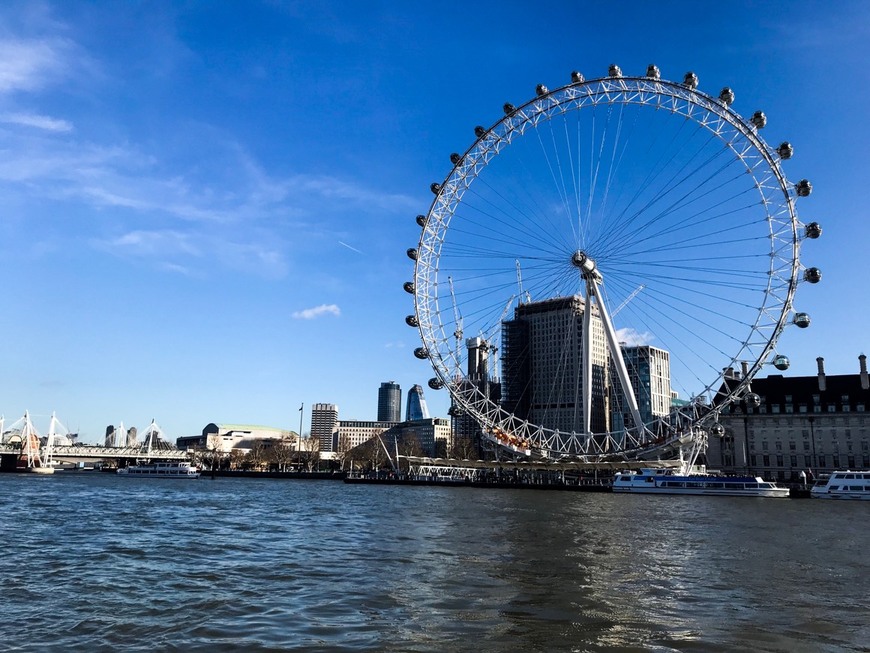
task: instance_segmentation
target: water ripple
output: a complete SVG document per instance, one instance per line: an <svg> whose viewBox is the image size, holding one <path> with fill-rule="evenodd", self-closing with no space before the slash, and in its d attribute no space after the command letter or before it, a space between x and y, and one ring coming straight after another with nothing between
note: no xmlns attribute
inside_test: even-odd
<svg viewBox="0 0 870 653"><path fill-rule="evenodd" d="M654 497L460 488L409 488L222 478L179 483L148 483L101 474L68 473L40 479L11 474L0 475L0 533L6 546L0 560L4 610L0 630L0 651L406 651L423 652L453 650L498 651L867 651L870 575L865 546L870 530L865 506L809 501L767 501L694 497Z"/></svg>

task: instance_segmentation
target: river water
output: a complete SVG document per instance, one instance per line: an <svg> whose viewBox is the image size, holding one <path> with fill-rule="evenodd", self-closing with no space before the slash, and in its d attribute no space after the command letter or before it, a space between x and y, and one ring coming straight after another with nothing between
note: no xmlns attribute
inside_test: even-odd
<svg viewBox="0 0 870 653"><path fill-rule="evenodd" d="M699 651L869 651L870 640L870 503L810 500L636 496L558 491L345 485L341 482L226 478L179 481L120 478L109 474L65 472L50 477L0 473L0 585L0 651Z"/></svg>

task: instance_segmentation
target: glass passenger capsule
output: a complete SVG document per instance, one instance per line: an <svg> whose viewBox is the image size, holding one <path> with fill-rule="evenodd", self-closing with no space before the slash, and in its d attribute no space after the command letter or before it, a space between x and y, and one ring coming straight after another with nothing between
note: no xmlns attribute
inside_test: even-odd
<svg viewBox="0 0 870 653"><path fill-rule="evenodd" d="M408 248L406 251L407 256L411 259L415 261L418 259L418 250L415 248Z"/></svg>
<svg viewBox="0 0 870 653"><path fill-rule="evenodd" d="M579 83L583 83L585 80L584 76L581 72L577 71L572 71L571 76L572 83L578 84Z"/></svg>
<svg viewBox="0 0 870 653"><path fill-rule="evenodd" d="M815 267L811 267L806 269L804 273L804 280L808 282L813 284L817 283L821 280L822 276L820 269Z"/></svg>
<svg viewBox="0 0 870 653"><path fill-rule="evenodd" d="M685 74L684 78L683 85L691 89L697 89L699 82L699 78L695 73L690 71Z"/></svg>
<svg viewBox="0 0 870 653"><path fill-rule="evenodd" d="M403 284L403 288L407 293L411 294L415 294L415 286L414 282L408 281Z"/></svg>
<svg viewBox="0 0 870 653"><path fill-rule="evenodd" d="M444 387L444 383L438 377L434 377L428 380L428 386L434 390L438 390Z"/></svg>
<svg viewBox="0 0 870 653"><path fill-rule="evenodd" d="M793 324L800 328L806 328L810 325L811 321L810 317L807 313L803 312L795 313L793 320Z"/></svg>
<svg viewBox="0 0 870 653"><path fill-rule="evenodd" d="M408 326L414 327L418 327L419 323L415 315L409 315L405 317L405 321Z"/></svg>
<svg viewBox="0 0 870 653"><path fill-rule="evenodd" d="M780 354L775 356L773 360L773 364L775 368L781 371L787 370L790 366L790 362L787 356Z"/></svg>
<svg viewBox="0 0 870 653"><path fill-rule="evenodd" d="M761 111L756 111L750 119L753 125L758 129L764 128L767 123L767 119L765 114Z"/></svg>
<svg viewBox="0 0 870 653"><path fill-rule="evenodd" d="M788 142L782 142L778 147L776 151L780 158L780 159L785 160L789 159L793 156L794 152L793 146Z"/></svg>
<svg viewBox="0 0 870 653"><path fill-rule="evenodd" d="M806 197L810 195L812 191L812 185L808 180L804 179L798 182L795 185L796 192L799 197Z"/></svg>
<svg viewBox="0 0 870 653"><path fill-rule="evenodd" d="M809 239L815 239L819 238L822 233L822 228L818 222L811 222L805 226L805 237Z"/></svg>

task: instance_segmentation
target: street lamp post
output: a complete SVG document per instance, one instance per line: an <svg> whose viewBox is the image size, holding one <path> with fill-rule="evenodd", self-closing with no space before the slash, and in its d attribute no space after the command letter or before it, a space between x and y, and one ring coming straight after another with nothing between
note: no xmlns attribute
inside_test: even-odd
<svg viewBox="0 0 870 653"><path fill-rule="evenodd" d="M300 423L297 441L297 458L299 462L301 472L301 443L302 435L303 421L304 411L303 413L304 405L304 401L301 405L299 410L300 414Z"/></svg>

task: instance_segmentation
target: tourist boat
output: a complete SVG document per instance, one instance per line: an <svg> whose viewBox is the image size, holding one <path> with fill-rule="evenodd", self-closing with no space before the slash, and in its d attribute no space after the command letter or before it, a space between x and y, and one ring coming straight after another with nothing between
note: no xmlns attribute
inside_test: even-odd
<svg viewBox="0 0 870 653"><path fill-rule="evenodd" d="M822 477L812 488L810 492L811 498L856 500L870 500L870 471L859 471L845 470L843 471L835 471L826 478Z"/></svg>
<svg viewBox="0 0 870 653"><path fill-rule="evenodd" d="M743 496L777 498L787 498L790 493L789 489L779 487L774 483L765 481L759 477L739 476L725 476L705 473L693 474L678 473L670 469L643 468L636 472L627 471L617 473L613 479L612 491L622 493L703 495L720 496Z"/></svg>
<svg viewBox="0 0 870 653"><path fill-rule="evenodd" d="M200 472L198 468L190 463L185 461L174 461L170 462L156 462L145 464L137 464L117 469L117 474L123 476L147 478L189 478L194 479L200 477Z"/></svg>

